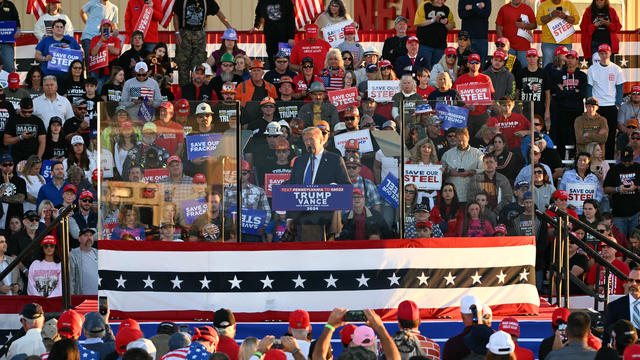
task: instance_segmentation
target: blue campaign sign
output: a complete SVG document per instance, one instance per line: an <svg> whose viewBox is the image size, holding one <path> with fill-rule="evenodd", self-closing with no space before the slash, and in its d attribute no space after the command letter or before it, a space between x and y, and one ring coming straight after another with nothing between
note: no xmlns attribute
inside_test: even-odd
<svg viewBox="0 0 640 360"><path fill-rule="evenodd" d="M16 21L0 21L0 43L15 43L15 38L14 36L16 32Z"/></svg>
<svg viewBox="0 0 640 360"><path fill-rule="evenodd" d="M352 200L353 194L353 185L272 185L272 202L274 210L283 211L323 211L346 210L352 210L353 206Z"/></svg>
<svg viewBox="0 0 640 360"><path fill-rule="evenodd" d="M183 216L186 224L190 225L194 222L196 218L205 213L208 209L206 201L204 198L197 198L199 199L182 201L181 205L183 210Z"/></svg>
<svg viewBox="0 0 640 360"><path fill-rule="evenodd" d="M69 67L72 61L77 60L83 60L83 50L76 50L68 48L57 47L51 46L49 50L49 54L53 57L47 64L47 69L55 71L68 72Z"/></svg>
<svg viewBox="0 0 640 360"><path fill-rule="evenodd" d="M203 157L213 155L213 154L219 143L222 136L222 133L210 133L208 134L203 134L189 135L186 137L187 149L188 160L192 160Z"/></svg>
<svg viewBox="0 0 640 360"><path fill-rule="evenodd" d="M399 200L399 196L398 179L393 174L389 173L387 176L378 187L378 191L381 196L394 208L398 207Z"/></svg>
<svg viewBox="0 0 640 360"><path fill-rule="evenodd" d="M242 208L242 233L245 234L258 235L258 236L262 235L257 231L261 228L266 225L266 211L257 209L250 209ZM228 211L228 212L234 219L236 212L236 205L230 205Z"/></svg>
<svg viewBox="0 0 640 360"><path fill-rule="evenodd" d="M292 48L290 47L288 43L284 42L278 42L278 48L280 52L283 52L290 56Z"/></svg>
<svg viewBox="0 0 640 360"><path fill-rule="evenodd" d="M42 163L41 172L40 170L41 177L42 175L45 180L45 182L49 182L52 178L51 169L52 166L55 161L51 160L43 160Z"/></svg>
<svg viewBox="0 0 640 360"><path fill-rule="evenodd" d="M143 123L149 122L153 120L154 109L153 106L148 104L149 98L145 97L143 102L140 106L139 110L138 115L139 120Z"/></svg>
<svg viewBox="0 0 640 360"><path fill-rule="evenodd" d="M441 126L442 129L446 130L452 127L461 128L465 128L467 125L469 110L465 108L456 106L449 105L441 103L437 103L435 107L436 111L438 111L438 115L443 122Z"/></svg>

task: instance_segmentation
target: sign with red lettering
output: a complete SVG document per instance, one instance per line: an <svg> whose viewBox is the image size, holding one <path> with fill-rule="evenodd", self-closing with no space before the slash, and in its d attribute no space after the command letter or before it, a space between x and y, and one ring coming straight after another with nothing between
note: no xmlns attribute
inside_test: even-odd
<svg viewBox="0 0 640 360"><path fill-rule="evenodd" d="M328 25L321 29L324 37L324 40L328 42L332 47L336 47L345 41L344 27L354 22L351 20L347 20L336 24ZM360 41L356 32L355 42Z"/></svg>
<svg viewBox="0 0 640 360"><path fill-rule="evenodd" d="M351 87L349 88L337 90L329 91L328 90L327 94L329 102L333 104L337 108L340 113L345 110L350 106L360 106L360 101L356 98L360 95L356 87Z"/></svg>
<svg viewBox="0 0 640 360"><path fill-rule="evenodd" d="M169 173L167 168L160 168L156 169L145 169L144 173L143 182L150 183L158 183L162 180L169 177Z"/></svg>
<svg viewBox="0 0 640 360"><path fill-rule="evenodd" d="M375 80L373 81L367 81L368 89L367 87L368 96L376 100L377 103L384 102L390 102L393 96L394 95L399 92L399 80Z"/></svg>
<svg viewBox="0 0 640 360"><path fill-rule="evenodd" d="M442 185L442 165L431 165L405 164L404 181L405 186L408 184L415 184L419 190L440 190Z"/></svg>
<svg viewBox="0 0 640 360"><path fill-rule="evenodd" d="M567 183L566 188L568 195L568 205L573 205L578 213L581 213L584 201L588 199L595 199L597 188L597 184L593 183Z"/></svg>
<svg viewBox="0 0 640 360"><path fill-rule="evenodd" d="M89 60L88 71L95 71L101 68L108 66L108 49L106 45L104 45L95 56L89 54Z"/></svg>
<svg viewBox="0 0 640 360"><path fill-rule="evenodd" d="M345 154L345 145L349 140L354 139L358 141L359 145L359 150L360 154L362 154L373 151L373 144L371 138L371 132L367 129L362 130L354 131L349 131L345 133L339 134L334 136L334 143L336 148L341 152L342 156L346 155Z"/></svg>
<svg viewBox="0 0 640 360"><path fill-rule="evenodd" d="M558 44L559 43L566 39L574 33L575 33L575 29L573 25L567 22L566 20L557 17L550 20L547 24L552 35Z"/></svg>
<svg viewBox="0 0 640 360"><path fill-rule="evenodd" d="M152 20L153 10L150 6L145 4L142 9L141 13L136 24L134 28L134 32L136 30L143 32L144 36L142 37L146 36L151 20Z"/></svg>
<svg viewBox="0 0 640 360"><path fill-rule="evenodd" d="M492 105L491 92L491 87L489 83L472 83L470 84L462 84L456 85L456 89L457 89L466 105Z"/></svg>
<svg viewBox="0 0 640 360"><path fill-rule="evenodd" d="M267 173L269 174L265 174L265 192L267 197L272 197L272 186L274 185L278 185L282 184L290 178L291 174L289 173L283 173L279 174Z"/></svg>

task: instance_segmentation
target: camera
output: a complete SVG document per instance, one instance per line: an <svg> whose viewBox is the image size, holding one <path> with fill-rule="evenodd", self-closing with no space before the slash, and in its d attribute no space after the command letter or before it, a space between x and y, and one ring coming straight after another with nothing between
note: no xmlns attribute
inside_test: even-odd
<svg viewBox="0 0 640 360"><path fill-rule="evenodd" d="M275 339L271 348L274 349L283 349L283 347L280 339Z"/></svg>
<svg viewBox="0 0 640 360"><path fill-rule="evenodd" d="M361 311L348 311L344 316L344 321L351 322L366 322L367 320L366 316L365 316L363 311L359 310Z"/></svg>

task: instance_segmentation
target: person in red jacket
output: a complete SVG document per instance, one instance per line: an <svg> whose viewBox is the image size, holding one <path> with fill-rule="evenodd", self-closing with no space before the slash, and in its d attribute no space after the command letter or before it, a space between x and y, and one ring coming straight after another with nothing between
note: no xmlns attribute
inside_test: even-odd
<svg viewBox="0 0 640 360"><path fill-rule="evenodd" d="M331 47L329 43L322 39L318 38L319 33L318 26L314 24L310 24L305 27L305 39L296 43L294 47L292 48L290 58L290 69L297 72L302 72L303 59L309 57L313 60L314 68L314 74L319 75L323 69L325 61L326 54Z"/></svg>
<svg viewBox="0 0 640 360"><path fill-rule="evenodd" d="M580 23L581 35L581 45L585 57L590 57L598 48L599 44L607 44L611 47L613 55L619 53L619 41L617 33L621 30L622 26L618 16L614 8L609 5L609 0L601 2L593 0L591 6L586 8Z"/></svg>
<svg viewBox="0 0 640 360"><path fill-rule="evenodd" d="M515 349L514 352L518 360L534 360L534 355L532 351L524 348L520 347L517 341L519 337L520 333L520 327L519 323L517 319L512 317L507 317L502 320L499 326L499 330L506 332L510 335L515 345Z"/></svg>
<svg viewBox="0 0 640 360"><path fill-rule="evenodd" d="M217 351L227 354L230 360L237 360L240 348L234 339L236 332L236 322L234 316L230 309L221 308L214 313L213 324L219 336Z"/></svg>
<svg viewBox="0 0 640 360"><path fill-rule="evenodd" d="M490 77L484 74L480 73L480 55L474 53L469 55L467 64L469 72L458 77L453 88L462 94L463 100L465 100L466 106L469 110L469 116L467 126L471 137L474 137L476 133L488 120L487 105L481 105L479 101L472 96L467 92L461 92L464 87L471 86L489 86L490 96L489 102L493 98L495 91Z"/></svg>
<svg viewBox="0 0 640 360"><path fill-rule="evenodd" d="M129 0L125 12L125 27L127 34L127 42L130 42L129 35L136 30L140 30L145 34L144 38L145 42L144 46L147 53L152 53L159 40L158 35L158 25L163 16L162 5L162 0ZM142 14L145 6L151 7L151 14L146 27L146 32L141 28L136 28Z"/></svg>
<svg viewBox="0 0 640 360"><path fill-rule="evenodd" d="M629 266L624 262L616 258L616 250L603 242L600 242L600 253L602 257L613 265L625 275L628 276L630 272ZM605 269L597 263L595 263L590 270L587 276L587 283L593 287L595 287L596 281L596 274L599 266L600 268L598 283L600 285L599 290L600 295L604 295L605 273ZM625 281L612 273L609 273L609 295L624 295L625 291L624 287ZM617 243L614 237L610 236L609 240Z"/></svg>

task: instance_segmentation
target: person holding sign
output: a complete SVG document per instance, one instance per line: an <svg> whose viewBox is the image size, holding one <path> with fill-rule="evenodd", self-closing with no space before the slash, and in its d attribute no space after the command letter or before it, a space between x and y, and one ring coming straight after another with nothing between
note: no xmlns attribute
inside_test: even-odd
<svg viewBox="0 0 640 360"><path fill-rule="evenodd" d="M552 0L550 1L541 2L537 10L536 18L536 22L540 24L542 28L541 46L543 54L543 67L552 62L554 56L554 52L557 47L564 46L571 51L573 41L574 25L578 24L580 17L574 4L569 0Z"/></svg>
<svg viewBox="0 0 640 360"><path fill-rule="evenodd" d="M50 53L50 48L53 47L65 49L81 50L80 46L73 36L64 35L66 22L64 19L57 19L52 22L52 36L48 36L44 38L36 45L35 56L34 55L35 60L41 62L41 68L44 74L47 75L54 74L59 80L57 81L61 84L68 72L63 70L53 70L49 69L49 62L53 57ZM67 63L67 71L68 69L69 63Z"/></svg>
<svg viewBox="0 0 640 360"><path fill-rule="evenodd" d="M511 45L510 53L517 56L518 60L522 64L526 63L526 50L530 48L533 41L530 31L537 28L536 18L532 8L527 3L522 0L513 0L502 6L499 11L496 20L496 32L498 37L503 37L507 38Z"/></svg>
<svg viewBox="0 0 640 360"><path fill-rule="evenodd" d="M461 94L469 111L468 125L471 134L475 135L482 125L486 123L488 118L486 101L490 102L495 93L494 85L490 77L484 73L480 73L481 59L479 54L470 54L467 63L469 71L465 74L459 76L455 83L455 87Z"/></svg>
<svg viewBox="0 0 640 360"><path fill-rule="evenodd" d="M591 172L590 165L591 158L589 153L581 152L576 155L574 162L574 169L565 171L560 182L558 189L567 191L569 195L570 205L574 205L578 214L582 215L582 202L587 199L594 199L601 202L603 195L597 176Z"/></svg>
<svg viewBox="0 0 640 360"><path fill-rule="evenodd" d="M125 10L125 29L129 35L133 33L136 30L142 31L145 39L145 47L148 53L152 53L155 46L159 40L158 35L158 25L163 17L162 1L158 0L128 0L126 9Z"/></svg>
<svg viewBox="0 0 640 360"><path fill-rule="evenodd" d="M348 13L344 4L343 0L330 0L326 10L319 15L315 21L315 25L317 25L321 30L328 25L337 24L342 22L347 21L352 19Z"/></svg>
<svg viewBox="0 0 640 360"><path fill-rule="evenodd" d="M57 19L62 19L66 21L65 30L65 35L72 36L74 35L74 28L68 16L60 13L61 5L60 7L61 0L46 0L46 7L47 13L40 16L35 25L33 32L35 37L40 41L47 36L52 36L52 29L53 21Z"/></svg>
<svg viewBox="0 0 640 360"><path fill-rule="evenodd" d="M0 37L0 58L5 70L9 73L15 72L15 42L21 35L21 25L18 12L13 2L8 0L2 0L0 3L2 10L0 14L0 34L4 35Z"/></svg>
<svg viewBox="0 0 640 360"><path fill-rule="evenodd" d="M110 20L105 18L101 22L100 27L101 31L99 35L92 37L90 45L89 65L88 69L91 75L98 78L98 88L101 89L103 85L109 78L111 65L115 64L121 52L122 47L121 42L116 33L114 33L115 27Z"/></svg>

